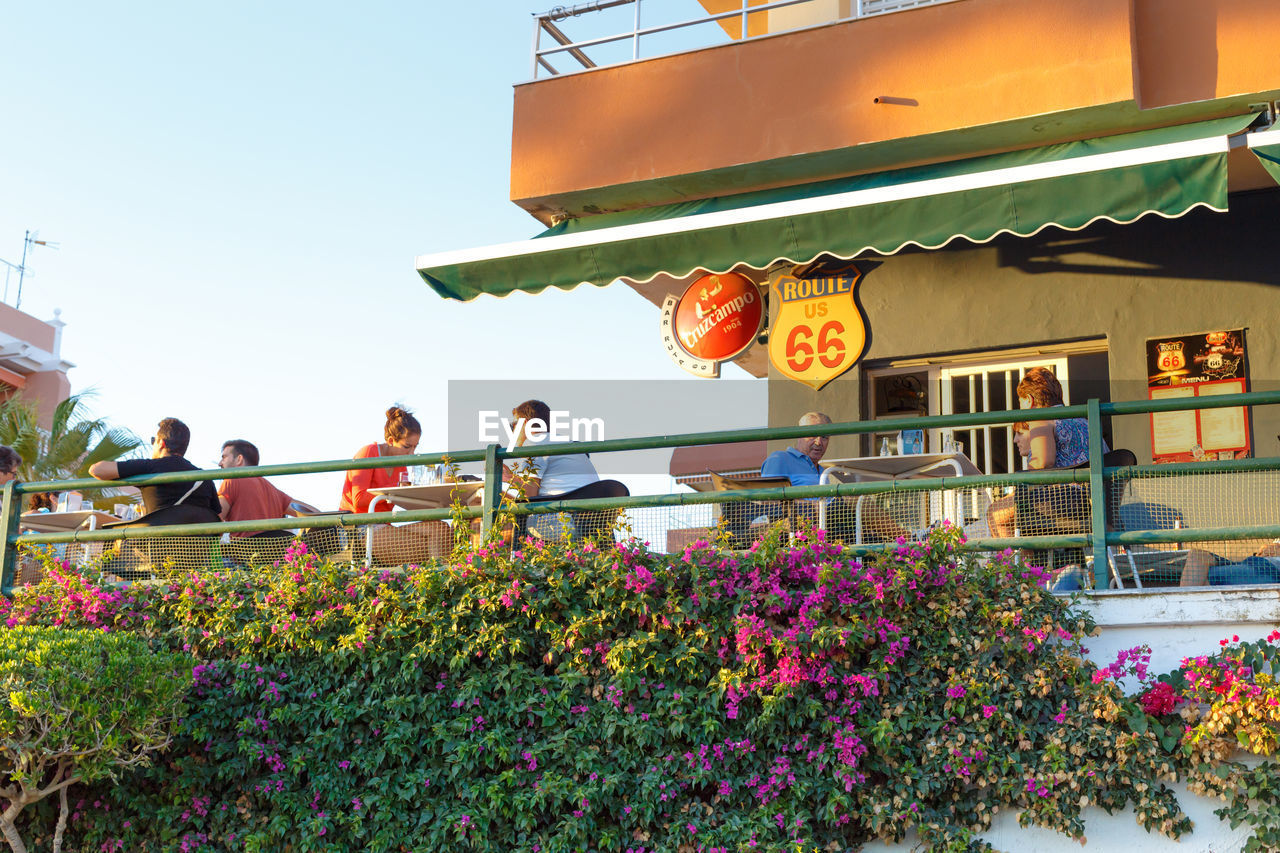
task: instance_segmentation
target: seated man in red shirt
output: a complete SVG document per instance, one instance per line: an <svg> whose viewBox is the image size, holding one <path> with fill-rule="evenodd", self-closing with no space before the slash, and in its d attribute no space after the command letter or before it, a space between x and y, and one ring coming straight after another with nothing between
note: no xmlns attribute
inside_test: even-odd
<svg viewBox="0 0 1280 853"><path fill-rule="evenodd" d="M316 511L313 507L295 500L261 477L223 479L217 491L222 521L238 521L281 518ZM253 551L261 558L279 559L275 552L283 553L283 545L263 549L245 548L248 543L234 541L246 537L262 539L291 539L293 534L285 530L270 530L257 532L236 532L229 534L233 541L230 556L237 562L252 562ZM219 464L219 468L252 467L259 464L260 457L257 447L246 440L236 439L224 443Z"/></svg>

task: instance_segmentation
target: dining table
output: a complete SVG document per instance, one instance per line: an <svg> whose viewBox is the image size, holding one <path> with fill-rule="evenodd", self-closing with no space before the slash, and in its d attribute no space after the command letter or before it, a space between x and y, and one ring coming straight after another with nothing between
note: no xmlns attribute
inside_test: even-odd
<svg viewBox="0 0 1280 853"><path fill-rule="evenodd" d="M888 481L979 475L983 473L962 451L953 452L834 458L824 458L818 464L823 469L818 483L824 485L832 481L845 482ZM941 495L940 518L962 526L965 520L955 493L948 490ZM870 495L859 495L855 505L855 542L862 544L862 526L864 502ZM819 527L826 528L827 500L819 502L818 519Z"/></svg>
<svg viewBox="0 0 1280 853"><path fill-rule="evenodd" d="M60 533L83 529L94 530L106 524L120 522L124 520L106 511L92 509L57 512L28 512L21 515L20 526L36 533Z"/></svg>
<svg viewBox="0 0 1280 853"><path fill-rule="evenodd" d="M47 512L34 511L21 514L19 524L23 530L35 533L62 533L81 530L96 530L107 524L118 523L125 520L107 512L90 508L73 511ZM88 563L92 556L92 544L84 543L83 560ZM57 549L63 546L53 546Z"/></svg>
<svg viewBox="0 0 1280 853"><path fill-rule="evenodd" d="M483 480L435 483L420 485L402 485L370 489L375 496L370 503L369 512L379 511L376 507L382 502L397 508L409 510L437 509L450 506L456 501L465 504L483 487Z"/></svg>

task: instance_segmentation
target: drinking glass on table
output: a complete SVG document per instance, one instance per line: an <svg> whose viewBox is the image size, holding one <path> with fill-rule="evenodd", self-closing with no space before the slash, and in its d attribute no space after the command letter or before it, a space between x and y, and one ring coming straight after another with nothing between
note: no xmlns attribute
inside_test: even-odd
<svg viewBox="0 0 1280 853"><path fill-rule="evenodd" d="M400 471L398 485L402 487L411 485L410 473L407 469Z"/></svg>
<svg viewBox="0 0 1280 853"><path fill-rule="evenodd" d="M411 481L413 485L423 485L428 484L426 477L426 466L420 465L410 467Z"/></svg>
<svg viewBox="0 0 1280 853"><path fill-rule="evenodd" d="M953 430L942 430L942 452L946 454L954 454L960 452L960 446L955 438Z"/></svg>

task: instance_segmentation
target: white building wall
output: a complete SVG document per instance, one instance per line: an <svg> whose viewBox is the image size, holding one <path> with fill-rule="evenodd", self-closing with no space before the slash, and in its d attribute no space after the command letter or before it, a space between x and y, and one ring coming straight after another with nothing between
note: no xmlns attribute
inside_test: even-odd
<svg viewBox="0 0 1280 853"><path fill-rule="evenodd" d="M1117 652L1145 643L1152 648L1151 673L1156 676L1176 668L1184 657L1213 653L1220 648L1219 641L1237 636L1243 641L1259 640L1280 627L1280 588L1263 586L1192 590L1118 590L1081 595L1080 606L1091 612L1102 633L1086 642L1090 658L1102 666L1114 662ZM1184 785L1171 785L1187 815L1194 821L1194 831L1177 842L1147 831L1138 824L1131 809L1112 816L1097 808L1086 810L1086 851L1093 853L1233 853L1242 849L1249 834L1247 826L1233 830L1212 812L1224 803L1188 793ZM1015 810L998 813L991 830L982 837L1000 851L1011 853L1052 853L1082 850L1073 840L1047 829L1019 827ZM920 841L913 834L901 845L873 843L862 848L869 853L907 853ZM1136 691L1136 684L1129 683L1125 690Z"/></svg>

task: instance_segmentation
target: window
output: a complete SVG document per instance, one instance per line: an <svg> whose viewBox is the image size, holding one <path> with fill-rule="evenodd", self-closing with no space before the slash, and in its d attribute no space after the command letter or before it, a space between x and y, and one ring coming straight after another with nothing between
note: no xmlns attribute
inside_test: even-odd
<svg viewBox="0 0 1280 853"><path fill-rule="evenodd" d="M1016 387L1028 368L1035 366L1050 367L1063 385L1065 403L1081 402L1094 395L1109 400L1107 355L1104 342L1095 340L1027 349L897 361L866 366L867 412L872 419L1009 410L1018 408ZM1012 425L993 425L953 430L953 436L962 450L984 474L1001 474L1023 469L1012 442ZM890 438L890 448L896 453L897 430L873 433L863 453L877 454L884 438ZM945 431L936 429L927 431L925 453L941 452ZM1104 436L1109 431L1104 423Z"/></svg>
<svg viewBox="0 0 1280 853"><path fill-rule="evenodd" d="M1066 357L1036 359L939 368L940 414L953 414L1018 409L1016 389L1027 369L1034 366L1050 367L1064 387L1064 402L1069 403L1069 366ZM962 450L980 470L988 474L1006 473L1022 469L1023 464L1014 449L1011 425L990 425L955 431L954 435Z"/></svg>

